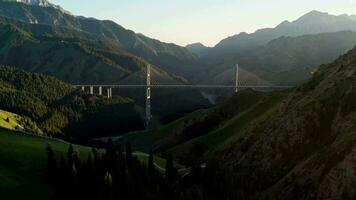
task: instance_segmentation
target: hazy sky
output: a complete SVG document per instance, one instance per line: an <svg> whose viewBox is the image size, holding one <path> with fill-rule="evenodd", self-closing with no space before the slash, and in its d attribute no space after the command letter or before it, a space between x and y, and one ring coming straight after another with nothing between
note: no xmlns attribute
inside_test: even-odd
<svg viewBox="0 0 356 200"><path fill-rule="evenodd" d="M294 20L306 13L312 10L317 10L334 14L356 14L356 0L251 0L51 0L51 2L60 5L74 14L101 19L110 19L127 28L165 42L172 42L181 45L197 42L201 42L206 45L213 46L222 39L240 32L254 32L256 29L275 26L284 20Z"/></svg>

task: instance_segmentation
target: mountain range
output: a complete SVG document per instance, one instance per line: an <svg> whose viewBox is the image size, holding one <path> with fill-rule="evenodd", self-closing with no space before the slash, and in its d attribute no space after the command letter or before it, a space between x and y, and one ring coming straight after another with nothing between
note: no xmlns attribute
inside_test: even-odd
<svg viewBox="0 0 356 200"><path fill-rule="evenodd" d="M289 85L293 86L304 82L311 78L312 74L318 69L321 64L329 63L333 61L356 45L356 32L348 31L342 31L340 32L335 32L310 35L305 35L296 37L284 36L269 42L265 45L254 49L239 53L230 59L220 64L214 65L205 72L200 74L203 80L207 80L220 81L220 83L233 83L234 79L233 75L234 66L238 63L241 69L241 84L251 84L258 83L256 78L250 79L245 72L246 71L260 78L260 84L266 82L270 84L285 85Z"/></svg>
<svg viewBox="0 0 356 200"><path fill-rule="evenodd" d="M199 53L201 61L206 63L210 66L205 74L197 80L212 80L221 79L222 75L232 71L236 64L240 64L241 68L255 75L261 79L270 83L288 85L294 85L304 82L310 78L310 73L312 73L322 64L327 64L354 47L356 42L352 36L345 34L345 31L356 31L356 21L354 15L341 15L337 16L317 11L312 11L291 22L285 21L274 28L261 29L251 34L242 33L224 39L214 47L203 51L205 54ZM228 77L224 77L225 82L233 82L233 75ZM243 81L252 83L248 79ZM326 48L326 45L330 45L331 48ZM308 54L303 50L308 49ZM289 79L295 77L294 81ZM311 48L306 48L309 44Z"/></svg>
<svg viewBox="0 0 356 200"><path fill-rule="evenodd" d="M163 43L157 40L152 39L145 36L126 29L112 21L106 20L103 21L92 18L78 17L64 13L57 9L52 7L48 7L32 6L24 4L0 1L0 15L30 23L43 24L55 27L64 27L85 33L90 34L96 38L103 38L111 41L114 45L119 46L122 50L142 58L148 62L157 66L171 73L189 78L196 70L202 67L198 60L197 56L185 48L173 44Z"/></svg>
<svg viewBox="0 0 356 200"><path fill-rule="evenodd" d="M347 15L336 16L316 11L311 12L292 22L285 21L274 28L262 29L251 34L243 33L225 39L211 49L199 43L183 47L173 44L164 43L126 29L112 21L75 16L62 11L52 4L47 1L26 1L22 3L5 1L0 1L0 15L7 18L1 21L15 26L22 31L27 32L38 41L47 40L42 42L48 43L48 37L57 38L57 44L69 44L67 40L72 40L70 49L75 48L75 42L89 57L81 59L83 53L72 52L77 58L57 52L44 55L37 53L36 57L46 57L37 64L29 60L19 64L5 59L1 62L14 66L24 66L41 69L44 65L49 69L34 72L48 73L71 83L118 83L123 79L130 80L129 76L149 63L166 72L170 77L163 77L164 83L182 83L187 82L216 84L218 80L225 80L224 85L233 82L232 70L236 63L240 63L241 67L246 73L244 82L262 83L297 84L310 78L310 74L321 64L328 63L353 47L356 43L350 35L346 36L342 31L356 31L355 17ZM289 52L289 55L278 53L277 44L281 44L286 41L286 37L300 42L289 43L287 49L297 49L309 44L303 35L317 35L339 31L339 36L334 36L336 50L324 51L323 39L315 39L313 51L306 55L299 51ZM37 45L31 44L26 47L18 45L19 50L15 48L12 52L22 52ZM57 49L53 47L56 42L52 41L47 46L52 49L43 49L42 52L51 52ZM297 76L290 83L286 81L287 77L293 75ZM311 60L308 55L318 54L318 59ZM57 64L47 63L52 60L59 60ZM265 55L265 52L274 52L274 55ZM92 54L88 53L88 49L93 49ZM327 39L325 34L319 37ZM67 67L57 68L62 64ZM75 61L83 60L80 64ZM74 69L70 66L79 66ZM350 45L344 45L348 41ZM157 80L163 79L157 76ZM13 19L21 22L11 21ZM66 52L71 52L68 48ZM86 68L95 68L90 70Z"/></svg>
<svg viewBox="0 0 356 200"><path fill-rule="evenodd" d="M309 79L311 74L322 64L330 62L356 45L351 33L345 35L344 31L356 31L356 17L347 15L336 16L316 11L311 12L292 22L285 21L274 28L262 29L251 34L243 33L226 38L214 47L210 48L198 43L183 47L173 44L164 43L126 29L112 21L76 16L62 11L48 1L30 1L18 2L0 1L0 15L7 18L2 18L2 24L8 24L32 37L37 43L26 40L23 44L9 49L3 49L2 63L14 66L21 66L32 67L28 70L49 74L71 83L119 83L124 80L128 80L139 79L144 83L143 77L129 78L133 74L141 70L149 63L155 65L157 70L162 71L167 77L161 77L157 74L156 80L161 80L165 83L183 84L188 82L202 84L231 84L234 78L231 72L237 63L241 65L242 82L249 83L261 83L295 85ZM21 64L7 59L5 55L11 58L18 52L21 57L23 51L34 57L47 59L23 60ZM333 37L335 49L325 48L327 37ZM311 39L314 47L307 54L299 49L308 45ZM323 34L335 32L334 36ZM290 75L297 78L289 80ZM63 55L63 51L72 53ZM40 42L47 43L43 46ZM288 45L282 45L288 41ZM37 51L37 45L41 50ZM12 44L12 40L7 42Z"/></svg>
<svg viewBox="0 0 356 200"><path fill-rule="evenodd" d="M291 22L285 21L273 28L268 28L257 30L256 32L249 34L244 32L227 38L221 41L207 53L206 58L211 62L215 63L229 58L235 54L244 51L254 49L254 48L266 45L270 41L283 36L298 37L296 36L308 35L349 30L350 31L356 31L356 23L355 16L351 15L341 15L337 16L322 12L316 11L312 11ZM215 60L218 56L219 58Z"/></svg>

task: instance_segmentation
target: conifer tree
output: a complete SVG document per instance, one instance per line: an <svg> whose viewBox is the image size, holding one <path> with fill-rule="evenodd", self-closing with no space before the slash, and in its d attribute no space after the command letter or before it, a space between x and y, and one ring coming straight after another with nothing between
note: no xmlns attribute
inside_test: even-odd
<svg viewBox="0 0 356 200"><path fill-rule="evenodd" d="M57 171L57 165L54 154L53 150L50 144L48 144L46 148L47 154L47 172L48 178L52 179L55 175Z"/></svg>
<svg viewBox="0 0 356 200"><path fill-rule="evenodd" d="M87 162L88 173L92 175L94 175L96 171L96 169L94 157L93 152L91 152L88 157Z"/></svg>
<svg viewBox="0 0 356 200"><path fill-rule="evenodd" d="M60 159L59 168L60 171L63 172L65 171L66 167L66 162L64 156L62 155Z"/></svg>
<svg viewBox="0 0 356 200"><path fill-rule="evenodd" d="M106 172L103 179L104 179L104 183L105 191L104 190L105 199L110 200L114 199L113 198L113 179L111 173L107 172Z"/></svg>
<svg viewBox="0 0 356 200"><path fill-rule="evenodd" d="M67 151L67 161L69 166L71 166L73 162L73 157L74 149L72 144L70 144Z"/></svg>
<svg viewBox="0 0 356 200"><path fill-rule="evenodd" d="M154 156L152 150L151 150L149 154L148 167L149 172L152 174L154 171Z"/></svg>
<svg viewBox="0 0 356 200"><path fill-rule="evenodd" d="M132 149L131 144L130 142L127 142L125 148L125 150L126 160L129 165L132 161L132 157L133 157L132 153Z"/></svg>
<svg viewBox="0 0 356 200"><path fill-rule="evenodd" d="M167 179L171 179L175 178L176 173L175 171L173 158L171 154L169 154L167 155L166 168L166 177Z"/></svg>

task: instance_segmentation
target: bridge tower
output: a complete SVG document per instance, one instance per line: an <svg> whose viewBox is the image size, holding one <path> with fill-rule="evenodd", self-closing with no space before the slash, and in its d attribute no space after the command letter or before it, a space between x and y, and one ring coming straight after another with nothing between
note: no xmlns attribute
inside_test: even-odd
<svg viewBox="0 0 356 200"><path fill-rule="evenodd" d="M150 124L152 116L151 113L151 65L149 64L147 65L146 74L146 128L148 128Z"/></svg>
<svg viewBox="0 0 356 200"><path fill-rule="evenodd" d="M235 93L238 93L239 87L240 86L239 79L239 66L237 63L235 71Z"/></svg>

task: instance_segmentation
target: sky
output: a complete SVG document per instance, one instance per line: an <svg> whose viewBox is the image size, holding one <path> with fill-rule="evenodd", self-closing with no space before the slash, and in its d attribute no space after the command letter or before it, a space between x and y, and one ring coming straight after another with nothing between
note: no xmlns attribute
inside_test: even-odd
<svg viewBox="0 0 356 200"><path fill-rule="evenodd" d="M100 19L108 19L112 20L128 29L165 42L178 44L183 46L193 43L200 42L207 46L213 46L226 37L243 32L251 33L261 28L274 27L285 20L292 21L309 12L315 10L337 15L342 14L356 14L356 0L251 0L49 0L53 3L61 6L75 15L79 15L89 17L94 17Z"/></svg>

